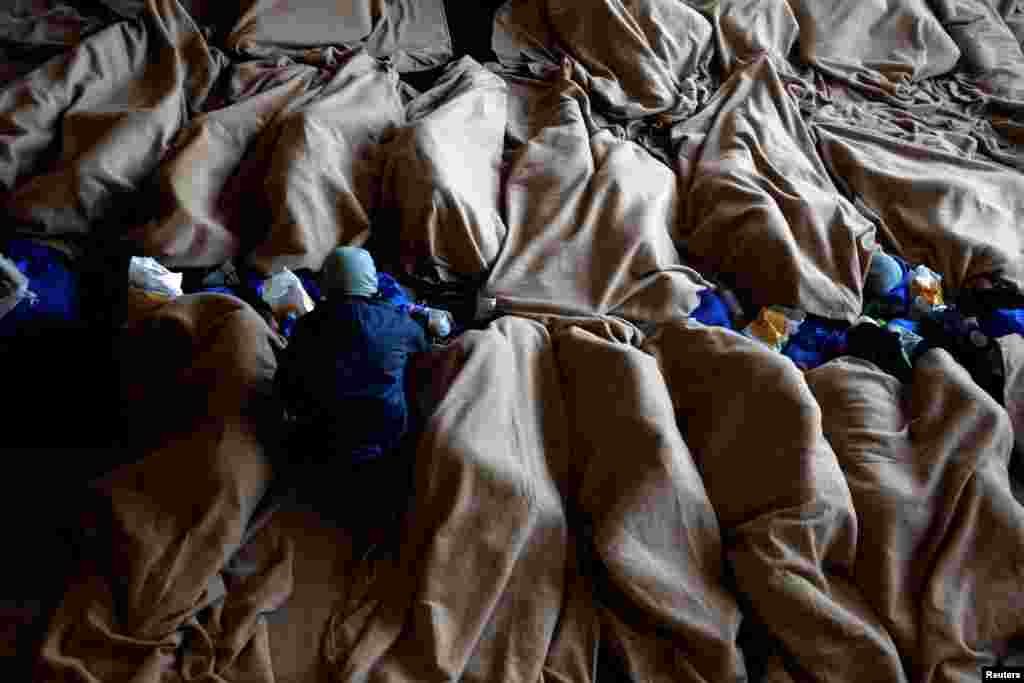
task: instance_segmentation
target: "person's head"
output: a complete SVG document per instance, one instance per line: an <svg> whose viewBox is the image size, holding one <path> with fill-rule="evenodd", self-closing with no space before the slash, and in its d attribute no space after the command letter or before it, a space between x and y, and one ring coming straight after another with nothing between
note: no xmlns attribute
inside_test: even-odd
<svg viewBox="0 0 1024 683"><path fill-rule="evenodd" d="M364 249L356 247L339 247L329 254L323 265L321 279L323 294L328 297L335 296L350 296L373 297L378 293L378 284L376 266L370 253Z"/></svg>

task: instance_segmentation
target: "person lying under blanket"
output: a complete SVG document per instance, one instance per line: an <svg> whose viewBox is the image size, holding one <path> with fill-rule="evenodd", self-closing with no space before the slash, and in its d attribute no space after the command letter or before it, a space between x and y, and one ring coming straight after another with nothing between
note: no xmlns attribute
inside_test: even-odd
<svg viewBox="0 0 1024 683"><path fill-rule="evenodd" d="M865 282L863 316L855 325L820 318L786 306L765 306L745 327L727 304L730 295L727 289L701 291L702 302L690 316L707 325L718 325L736 329L787 356L805 372L842 355L849 355L868 360L905 383L910 381L915 361L931 348L942 348L949 352L992 397L1002 403L1003 373L998 338L1013 333L1024 333L1024 295L1014 283L996 274L975 278L962 289L955 303L943 300L940 276L923 265L915 266L879 250L873 256Z"/></svg>
<svg viewBox="0 0 1024 683"><path fill-rule="evenodd" d="M358 247L339 247L327 257L322 274L323 299L313 311L298 320L280 360L274 384L293 425L284 445L286 462L302 467L311 464L316 471L324 465L343 479L356 479L359 472L381 469L372 464L394 455L410 425L404 380L410 356L430 349L426 333L405 308L392 304L379 295L377 268L370 253Z"/></svg>

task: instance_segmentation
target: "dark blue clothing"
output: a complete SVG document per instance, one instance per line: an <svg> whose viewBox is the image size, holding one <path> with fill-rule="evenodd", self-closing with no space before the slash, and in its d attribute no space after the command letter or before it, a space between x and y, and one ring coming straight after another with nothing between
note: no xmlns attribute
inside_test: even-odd
<svg viewBox="0 0 1024 683"><path fill-rule="evenodd" d="M383 300L353 297L322 301L312 312L299 319L279 366L277 381L281 395L303 433L302 440L309 448L326 448L326 455L342 455L357 463L379 457L397 446L408 427L408 414L405 396L404 374L409 355L428 349L424 330L406 312Z"/></svg>

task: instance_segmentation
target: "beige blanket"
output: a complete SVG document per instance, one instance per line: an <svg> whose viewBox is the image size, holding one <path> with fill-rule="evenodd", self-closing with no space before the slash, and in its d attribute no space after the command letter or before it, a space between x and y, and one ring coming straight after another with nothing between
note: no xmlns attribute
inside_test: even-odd
<svg viewBox="0 0 1024 683"><path fill-rule="evenodd" d="M387 145L383 174L381 208L382 230L396 243L400 267L407 273L436 281L450 281L462 278L481 279L494 264L506 235L505 223L498 210L501 164L508 108L506 82L467 56L448 67L432 88L409 103L406 110L408 122Z"/></svg>
<svg viewBox="0 0 1024 683"><path fill-rule="evenodd" d="M858 514L861 541L852 573L853 582L869 601L891 639L910 681L951 681L977 678L980 665L990 665L1007 654L1009 641L1022 632L1024 605L1020 599L1024 576L1018 553L1024 538L1024 508L1012 496L1006 472L1014 437L1009 415L972 381L965 370L942 350L928 352L916 365L912 385L905 387L867 362L851 359L838 360L809 374L809 382L822 408L824 429L838 456Z"/></svg>
<svg viewBox="0 0 1024 683"><path fill-rule="evenodd" d="M703 271L726 276L758 306L777 304L795 306L814 314L853 322L861 311L861 286L875 227L838 191L817 152L814 139L786 90L786 81L767 55L734 72L702 113L674 127L671 135L676 143L676 168L685 208L681 232L688 252L699 259Z"/></svg>
<svg viewBox="0 0 1024 683"><path fill-rule="evenodd" d="M924 263L944 275L944 284L952 294L973 276L990 272L1005 272L1008 276L1019 279L1024 275L1024 174L984 160L970 160L958 155L901 142L888 137L844 126L823 124L817 127L823 154L852 191L878 215L886 249L916 263Z"/></svg>
<svg viewBox="0 0 1024 683"><path fill-rule="evenodd" d="M398 72L360 52L343 62L315 99L306 106L282 117L261 138L253 153L262 173L251 173L255 185L246 189L254 192L258 209L246 215L257 221L269 219L269 231L249 257L251 263L265 272L274 272L282 267L319 269L328 253L337 245L352 242L370 228L371 218L380 200L380 178L384 161L379 144L385 133L404 122L404 106L397 86Z"/></svg>
<svg viewBox="0 0 1024 683"><path fill-rule="evenodd" d="M254 229L246 204L251 187L245 187L241 180L250 178L254 171L252 162L242 167L243 160L257 138L271 123L311 98L318 91L312 84L319 74L315 68L303 65L291 65L275 75L277 83L264 90L258 82L249 84L245 98L232 105L196 117L178 132L148 191L156 206L155 216L129 231L127 238L138 243L142 253L155 257L170 268L215 266L238 255L242 242Z"/></svg>
<svg viewBox="0 0 1024 683"><path fill-rule="evenodd" d="M217 680L274 681L264 614L281 605L291 591L290 541L270 527L260 533L261 519L253 516L273 474L261 437L260 425L275 415L269 390L275 369L273 333L254 310L235 298L221 295L192 295L149 307L125 327L124 390L125 447L138 454L138 461L119 468L91 484L94 503L82 518L84 560L52 621L34 680L88 682L130 680L142 683L172 680Z"/></svg>
<svg viewBox="0 0 1024 683"><path fill-rule="evenodd" d="M442 0L235 0L222 13L228 17L229 31L225 41L228 48L248 56L275 59L284 55L302 58L312 52L325 51L340 47L347 50L362 48L375 57L388 59L401 71L414 71L441 66L452 57L452 41Z"/></svg>
<svg viewBox="0 0 1024 683"><path fill-rule="evenodd" d="M283 267L319 269L328 252L339 244L365 242L380 201L384 158L382 141L406 120L395 71L361 52L342 56L339 62L324 66L290 63L248 63L237 67L228 105L197 117L178 133L174 145L160 165L150 193L156 205L156 216L131 230L126 237L139 245L142 252L177 267L217 266L228 258L244 257L254 266L267 274Z"/></svg>
<svg viewBox="0 0 1024 683"><path fill-rule="evenodd" d="M429 423L417 454L415 494L399 556L380 572L379 590L340 613L328 636L325 651L339 680L394 680L539 681L557 627L566 579L568 525L563 500L569 481L571 450L563 396L549 334L539 323L508 319L483 332L467 333L450 353L459 368Z"/></svg>
<svg viewBox="0 0 1024 683"><path fill-rule="evenodd" d="M725 537L724 550L739 590L768 632L777 639L796 665L787 667L798 680L801 673L815 680L901 680L900 660L891 652L890 638L849 578L859 542L857 515L835 454L822 429L822 413L799 370L788 360L733 332L710 328L689 329L678 325L665 327L643 346L655 355L671 393L682 432L693 452Z"/></svg>
<svg viewBox="0 0 1024 683"><path fill-rule="evenodd" d="M712 16L715 26L716 54L723 72L730 73L737 67L756 58L767 51L780 64L785 64L799 37L799 24L788 0L720 0L712 4Z"/></svg>
<svg viewBox="0 0 1024 683"><path fill-rule="evenodd" d="M857 681L958 682L1011 655L1024 635L1024 513L1006 472L1024 423L1024 348L1019 337L1001 339L1007 385L1003 409L943 351L928 352L904 386L865 361L844 357L803 375L789 360L740 334L687 321L712 277L728 281L753 305L785 304L850 323L862 312L862 286L874 243L940 271L950 296L974 275L996 271L1021 279L1024 216L1020 108L1011 91L1020 3L904 0L884 3L618 0L511 2L498 16L495 44L503 69L461 59L422 94L401 85L395 65L333 44L292 51L289 59L228 63L175 0L150 0L141 19L110 26L0 94L0 199L12 225L53 235L122 231L134 247L178 266L209 266L234 256L262 270L319 266L335 245L394 235L403 270L439 282L475 280L506 316L434 353L434 379L415 397L429 419L416 448L413 495L401 538L364 557L349 557L348 538L295 512L270 522L260 506L274 472L268 453L281 412L270 394L276 337L255 311L230 296L196 295L137 308L123 332L123 443L138 459L92 484L82 540L85 556L49 629L35 681L301 681ZM299 580L293 611L278 613Z"/></svg>
<svg viewBox="0 0 1024 683"><path fill-rule="evenodd" d="M160 160L180 126L203 105L224 63L222 54L211 49L192 20L176 0L149 0L147 13L137 22L121 22L107 27L0 93L0 190L7 192L2 207L13 219L34 231L51 235L88 232L118 204L137 189Z"/></svg>
<svg viewBox="0 0 1024 683"><path fill-rule="evenodd" d="M571 67L574 79L601 104L604 113L615 119L634 119L656 114L683 116L691 114L707 97L707 80L713 55L712 28L708 20L686 3L673 0L647 0L624 2L620 0L545 1L513 0L501 8L495 26L494 47L499 59L506 67L528 66L539 62L557 65L565 59Z"/></svg>
<svg viewBox="0 0 1024 683"><path fill-rule="evenodd" d="M1012 638L1020 635L1020 603L1021 577L1014 553L991 553L986 549L1020 547L1024 510L1010 495L1006 467L1013 439L1008 416L942 351L933 351L919 363L913 384L904 388L869 363L844 357L804 376L787 360L741 335L719 329L670 323L647 339L615 320L556 325L550 334L533 322L506 317L483 332L472 332L446 353L455 370L418 451L416 492L399 556L378 561L377 577L363 600L342 607L328 633L327 656L340 680L421 680L426 675L462 680L602 680L611 658L630 680L743 680L754 664L771 680L953 681L1006 654ZM739 604L771 656L758 661L738 646Z"/></svg>
<svg viewBox="0 0 1024 683"><path fill-rule="evenodd" d="M697 292L708 285L694 270L683 265L674 242L681 208L676 180L671 170L636 143L615 137L609 130L591 130L589 97L565 75L551 82L510 78L509 135L515 141L509 150L502 209L508 231L502 249L484 287L484 295L497 298L499 308L505 312L569 315L601 315L612 312L633 320L664 320L686 316L697 304Z"/></svg>
<svg viewBox="0 0 1024 683"><path fill-rule="evenodd" d="M913 82L948 73L955 68L961 52L952 37L947 33L929 5L944 6L945 2L929 3L925 0L870 0L854 3L837 0L795 0L791 4L800 24L800 58L825 72L869 89L892 94Z"/></svg>
<svg viewBox="0 0 1024 683"><path fill-rule="evenodd" d="M981 85L985 91L1001 99L1024 104L1024 47L1020 43L1020 36L1014 34L1014 29L1020 32L1021 12L1016 0L997 2L986 0L947 0L934 4L936 13L960 48L963 55L963 69L972 81Z"/></svg>

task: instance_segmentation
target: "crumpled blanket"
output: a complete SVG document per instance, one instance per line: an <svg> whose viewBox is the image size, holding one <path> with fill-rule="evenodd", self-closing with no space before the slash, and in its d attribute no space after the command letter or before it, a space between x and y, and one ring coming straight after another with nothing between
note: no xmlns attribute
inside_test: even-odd
<svg viewBox="0 0 1024 683"><path fill-rule="evenodd" d="M1006 19L1020 21L1020 7L1012 8L1013 2L1002 2L1006 6L1004 18L996 3L985 0L944 0L933 4L935 12L954 41L958 44L963 55L963 68L966 77L978 84L986 91L1002 99L1024 103L1024 47Z"/></svg>
<svg viewBox="0 0 1024 683"><path fill-rule="evenodd" d="M992 665L1008 654L1010 641L1020 635L1024 614L1021 591L1024 586L1024 567L1018 557L1024 537L1024 507L1013 497L1006 472L1015 435L1007 412L973 382L967 372L943 350L931 350L915 365L913 384L905 386L867 362L843 357L809 373L808 381L822 409L824 430L838 457L857 512L861 540L851 577L881 620L903 662L908 680L926 681L968 680L977 676L981 665Z"/></svg>
<svg viewBox="0 0 1024 683"><path fill-rule="evenodd" d="M177 132L156 173L144 191L156 208L151 218L127 231L125 237L140 246L140 252L159 258L168 268L215 266L238 254L247 231L240 226L246 217L243 195L247 189L240 181L251 177L241 171L251 169L255 164L241 165L258 135L277 119L309 99L319 73L314 67L294 65L275 75L280 82L264 89L250 77L248 96L230 105L197 116Z"/></svg>
<svg viewBox="0 0 1024 683"><path fill-rule="evenodd" d="M407 122L386 145L381 196L382 227L378 230L395 245L400 267L408 274L438 282L478 280L488 272L501 250L507 229L498 209L501 180L501 163L507 119L508 88L504 80L481 66L469 56L449 65L437 83L406 105Z"/></svg>
<svg viewBox="0 0 1024 683"><path fill-rule="evenodd" d="M567 521L561 490L567 485L570 452L564 403L548 331L536 321L505 319L486 331L465 333L450 354L457 369L430 420L417 452L414 498L400 550L394 562L379 570L378 589L353 605L343 605L325 638L325 655L338 680L393 680L538 681L558 621L565 579Z"/></svg>
<svg viewBox="0 0 1024 683"><path fill-rule="evenodd" d="M248 258L251 263L265 272L275 272L283 267L320 269L328 253L338 245L352 243L370 228L375 209L379 206L384 159L380 142L405 121L405 107L399 92L397 71L361 52L343 64L317 97L305 107L281 117L261 139L255 152L265 174L257 175L259 208L270 216L269 232Z"/></svg>
<svg viewBox="0 0 1024 683"><path fill-rule="evenodd" d="M270 389L274 372L273 333L254 309L232 297L216 294L189 295L138 310L123 330L123 447L138 458L91 483L91 504L82 513L81 562L51 623L33 681L89 681L129 680L157 683L175 674L181 680L274 681L264 616L285 601L291 589L291 541L265 526L257 508L273 474L261 426L274 412Z"/></svg>
<svg viewBox="0 0 1024 683"><path fill-rule="evenodd" d="M1022 278L1024 126L1016 84L1022 7L1019 1L772 2L672 0L510 3L498 13L494 44L501 66L456 61L425 92L413 93L387 61L336 44L232 64L175 0L148 0L144 14L90 35L27 78L0 90L0 197L10 228L57 235L115 234L171 265L206 267L232 256L260 270L317 267L336 244L393 239L404 273L445 287L470 280L506 316L436 351L434 381L416 401L428 419L415 456L413 497L401 538L339 572L314 613L293 639L340 681L853 680L941 683L975 678L979 666L1008 661L1021 650L1023 493L1007 472L1021 463L1024 347L1019 336L999 339L1006 386L1001 407L942 351L928 351L905 386L866 361L843 357L807 372L753 339L686 320L715 281L731 286L749 308L786 304L840 323L857 320L870 251L878 246L940 272L949 298L977 274ZM139 457L92 484L81 545L85 557L49 629L37 681L275 680L267 621L291 592L295 522L267 523L262 501L274 471L267 452L279 413L269 392L276 338L258 314L234 298L208 295L145 303L124 329L123 447Z"/></svg>
<svg viewBox="0 0 1024 683"><path fill-rule="evenodd" d="M699 304L697 294L709 284L683 262L674 243L681 209L676 179L671 170L636 143L616 137L610 131L589 129L590 98L574 83L565 77L549 82L510 78L509 133L516 142L507 153L502 212L508 229L503 246L483 288L483 294L496 298L501 311L526 314L597 315L613 313L632 320L662 320L685 317Z"/></svg>
<svg viewBox="0 0 1024 683"><path fill-rule="evenodd" d="M712 19L715 25L716 55L725 74L729 74L740 65L755 60L763 53L769 53L777 64L785 64L799 37L799 24L788 0L719 0L712 3Z"/></svg>
<svg viewBox="0 0 1024 683"><path fill-rule="evenodd" d="M284 56L299 57L340 47L346 50L363 49L375 57L386 59L402 72L422 70L441 66L452 57L452 42L445 15L445 3L441 0L304 0L297 2L286 0L241 0L227 4L225 20L229 28L225 41L227 49L251 57L275 59Z"/></svg>
<svg viewBox="0 0 1024 683"><path fill-rule="evenodd" d="M573 77L590 96L600 103L604 114L614 119L633 119L658 114L674 116L689 116L707 99L710 62L713 54L712 27L707 18L685 3L674 0L643 0L639 2L623 2L619 0L589 0L572 2L515 0L501 7L495 25L494 48L501 63L510 69L544 63L557 66L566 58L571 65Z"/></svg>
<svg viewBox="0 0 1024 683"><path fill-rule="evenodd" d="M868 0L864 2L852 3L841 0L795 0L791 5L800 24L799 50L801 58L826 73L849 81L863 88L893 94L913 82L948 73L954 69L961 54L956 42L946 31L925 0ZM943 2L932 3L941 6Z"/></svg>
<svg viewBox="0 0 1024 683"><path fill-rule="evenodd" d="M880 218L878 224L889 251L915 263L925 263L943 275L943 284L952 295L970 278L981 274L998 272L1018 281L1024 274L1024 232L1020 219L1024 214L1024 174L982 159L972 160L943 151L906 143L840 124L823 124L816 126L823 158L851 191Z"/></svg>
<svg viewBox="0 0 1024 683"><path fill-rule="evenodd" d="M815 315L853 322L862 311L861 287L876 229L837 188L817 151L814 138L787 93L785 79L769 56L764 56L736 70L701 113L672 128L677 171L685 212L680 231L687 251L702 272L726 275L737 289L745 291L756 306L779 304L797 307Z"/></svg>
<svg viewBox="0 0 1024 683"><path fill-rule="evenodd" d="M950 681L1004 657L1020 628L1019 599L1021 576L1013 553L991 554L985 549L1020 545L1024 511L1011 497L1006 468L1013 438L1008 415L942 350L929 351L916 370L914 385L903 386L866 361L843 357L804 375L785 358L730 330L670 322L649 337L616 320L562 321L546 329L531 321L507 317L449 347L437 404L418 453L409 522L396 554L378 558L369 589L339 606L325 641L328 663L341 680L422 680L423 674L462 680L602 680L612 659L627 680L744 680L753 665L769 680ZM754 651L738 638L739 626L747 621L769 654Z"/></svg>
<svg viewBox="0 0 1024 683"><path fill-rule="evenodd" d="M211 90L224 62L222 54L210 48L196 25L176 0L148 0L149 11L140 20L110 25L0 92L0 190L10 193L3 198L3 210L26 230L49 235L87 233L120 201L135 191L163 155L172 137L190 114L198 111Z"/></svg>
<svg viewBox="0 0 1024 683"><path fill-rule="evenodd" d="M800 371L787 359L730 330L686 327L677 324L664 327L642 346L658 359L685 440L692 451L722 529L724 554L735 577L736 587L766 630L795 661L795 668L816 680L900 680L901 664L890 648L890 638L849 576L858 548L858 518L832 446L822 431L822 413ZM873 662L865 671L864 661Z"/></svg>

